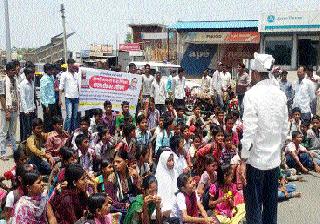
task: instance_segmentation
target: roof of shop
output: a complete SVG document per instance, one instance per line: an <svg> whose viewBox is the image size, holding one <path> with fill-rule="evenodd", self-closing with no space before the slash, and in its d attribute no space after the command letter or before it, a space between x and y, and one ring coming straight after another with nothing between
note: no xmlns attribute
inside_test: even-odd
<svg viewBox="0 0 320 224"><path fill-rule="evenodd" d="M178 29L176 30L183 29L226 29L247 28L257 28L258 26L258 20L231 20L227 21L179 21L169 26L169 29Z"/></svg>

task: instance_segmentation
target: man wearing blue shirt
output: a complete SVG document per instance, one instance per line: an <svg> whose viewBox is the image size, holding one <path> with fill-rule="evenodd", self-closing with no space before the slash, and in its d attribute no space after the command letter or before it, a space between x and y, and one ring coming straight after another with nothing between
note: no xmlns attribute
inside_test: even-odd
<svg viewBox="0 0 320 224"><path fill-rule="evenodd" d="M49 64L48 63L44 65L44 70L45 74L43 76L40 81L40 101L42 105L43 110L44 126L45 132L53 131L52 127L52 123L51 119L54 115L55 107L56 98L55 100L54 81L53 73L54 71L54 66L51 64Z"/></svg>

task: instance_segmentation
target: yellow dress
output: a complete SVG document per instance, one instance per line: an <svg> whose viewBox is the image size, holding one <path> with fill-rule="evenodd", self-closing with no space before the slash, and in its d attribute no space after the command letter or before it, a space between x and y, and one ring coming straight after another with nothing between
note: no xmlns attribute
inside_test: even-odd
<svg viewBox="0 0 320 224"><path fill-rule="evenodd" d="M235 209L233 209L235 213L233 217L231 218L222 215L218 215L216 216L220 223L223 224L237 224L245 218L245 205L244 203L242 204L237 205Z"/></svg>

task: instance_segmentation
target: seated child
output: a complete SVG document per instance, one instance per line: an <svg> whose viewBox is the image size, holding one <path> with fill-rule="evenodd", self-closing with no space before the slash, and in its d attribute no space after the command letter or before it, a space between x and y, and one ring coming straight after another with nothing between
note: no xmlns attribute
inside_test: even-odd
<svg viewBox="0 0 320 224"><path fill-rule="evenodd" d="M320 172L320 168L318 162L318 161L312 159L315 155L311 152L307 151L305 147L301 145L302 140L302 136L301 132L295 131L293 132L292 133L292 142L291 142L286 146L285 150L286 164L291 168L295 168L300 170L304 173L309 173L308 169L313 169L317 172Z"/></svg>
<svg viewBox="0 0 320 224"><path fill-rule="evenodd" d="M147 116L147 120L148 128L152 134L154 132L156 128L159 123L160 116L160 112L155 108L155 103L153 98L150 98L149 102L149 106Z"/></svg>
<svg viewBox="0 0 320 224"><path fill-rule="evenodd" d="M77 162L77 158L76 153L72 148L62 147L59 152L61 156L61 162L55 164L55 165L52 170L48 183L49 183L48 192L48 196L50 197L53 192L55 187L57 187L57 185L63 183L65 179L65 168L71 164L76 164Z"/></svg>
<svg viewBox="0 0 320 224"><path fill-rule="evenodd" d="M281 201L287 200L291 198L300 198L301 196L301 192L296 192L296 185L292 183L288 183L285 177L286 176L280 175L279 180L278 196L278 200Z"/></svg>
<svg viewBox="0 0 320 224"><path fill-rule="evenodd" d="M235 111L233 110L238 110L238 106L239 106L237 97L236 96L234 92L231 92L230 94L230 98L227 103L228 107L228 112Z"/></svg>
<svg viewBox="0 0 320 224"><path fill-rule="evenodd" d="M307 139L309 140L310 144L309 150L320 150L320 131L319 133L320 125L320 117L316 115L314 116L313 116L311 120L312 124L312 128L310 128L307 132Z"/></svg>
<svg viewBox="0 0 320 224"><path fill-rule="evenodd" d="M18 148L18 150L14 151L13 154L14 161L15 165L9 170L7 172L6 170L2 179L7 181L10 180L11 182L11 188L14 188L16 185L16 168L26 163L27 161L27 157L22 149ZM3 184L1 187L6 190L10 190L11 189L7 186Z"/></svg>
<svg viewBox="0 0 320 224"><path fill-rule="evenodd" d="M69 133L63 130L63 120L61 117L55 116L52 119L53 131L48 134L48 136L46 144L46 152L52 155L52 157L59 157L60 155L60 153L59 152L62 147L65 146L68 141L69 141L70 137Z"/></svg>
<svg viewBox="0 0 320 224"><path fill-rule="evenodd" d="M108 179L110 174L112 174L114 170L113 169L113 165L109 160L103 159L101 163L101 168L102 174L95 178L95 180L97 184L97 188L98 192L105 192L106 187L106 183L108 183Z"/></svg>
<svg viewBox="0 0 320 224"><path fill-rule="evenodd" d="M179 105L177 108L176 113L177 111L177 115L175 119L174 118L174 123L175 125L180 124L186 125L187 123L188 118L187 117L185 114L185 107L183 105Z"/></svg>
<svg viewBox="0 0 320 224"><path fill-rule="evenodd" d="M81 134L76 137L75 142L76 145L78 150L78 157L79 163L83 168L86 171L93 171L93 161L96 157L95 156L94 150L89 147L89 140L87 136L83 134Z"/></svg>
<svg viewBox="0 0 320 224"><path fill-rule="evenodd" d="M224 112L221 108L217 108L215 112L215 116L211 119L211 125L212 123L218 125L222 127L224 126Z"/></svg>
<svg viewBox="0 0 320 224"><path fill-rule="evenodd" d="M205 122L202 116L201 115L201 108L200 104L196 104L193 109L193 115L190 116L187 122L188 127L189 126L198 124L196 125L201 129L203 129L205 126Z"/></svg>
<svg viewBox="0 0 320 224"><path fill-rule="evenodd" d="M292 109L292 117L289 121L289 125L287 138L290 139L291 139L293 130L294 131L302 131L301 128L301 112L300 108L296 107Z"/></svg>
<svg viewBox="0 0 320 224"><path fill-rule="evenodd" d="M77 151L77 149L78 149L76 145L75 140L78 135L83 134L89 139L89 142L92 138L92 134L93 133L89 132L89 128L90 122L87 116L80 118L80 128L76 129L73 134L72 141L72 143L71 141L74 150Z"/></svg>
<svg viewBox="0 0 320 224"><path fill-rule="evenodd" d="M202 196L207 188L212 184L215 184L217 180L217 171L219 164L217 160L211 155L206 155L204 160L205 164L205 170L201 176L199 183L198 182L197 192L199 196Z"/></svg>
<svg viewBox="0 0 320 224"><path fill-rule="evenodd" d="M164 115L172 118L173 120L176 119L177 115L177 113L175 109L174 110L173 101L170 99L166 99L165 101L166 109L166 113L165 111ZM181 111L182 115L184 114ZM181 118L184 116L180 116Z"/></svg>
<svg viewBox="0 0 320 224"><path fill-rule="evenodd" d="M132 124L128 124L123 127L122 136L122 138L120 142L116 145L115 150L116 151L124 150L131 153L134 157L135 156L136 148L136 127Z"/></svg>
<svg viewBox="0 0 320 224"><path fill-rule="evenodd" d="M236 110L231 112L233 118L234 124L233 128L232 130L237 132L238 134L239 139L241 139L243 134L243 123L240 117L240 115L239 111Z"/></svg>
<svg viewBox="0 0 320 224"><path fill-rule="evenodd" d="M234 124L234 120L232 116L233 115L227 115L225 119L225 126L224 128L225 134L230 135L231 135L232 139L232 144L236 146L237 148L240 142L239 141L239 139L238 132L233 130Z"/></svg>
<svg viewBox="0 0 320 224"><path fill-rule="evenodd" d="M148 147L143 145L144 146L142 146L138 148L137 149L135 158L137 162L136 170L140 177L144 177L149 175L151 174L150 171L151 171L149 163L150 159L150 151Z"/></svg>
<svg viewBox="0 0 320 224"><path fill-rule="evenodd" d="M125 224L146 223L151 223L151 217L154 212L156 213L156 223L160 223L162 219L161 204L161 198L157 194L157 179L151 175L144 178L142 185L143 189L143 194L137 195L133 201L130 205L123 223Z"/></svg>
<svg viewBox="0 0 320 224"><path fill-rule="evenodd" d="M176 170L178 175L182 174L183 173L187 173L189 172L191 167L188 166L188 162L187 160L188 156L183 147L184 140L182 137L178 136L173 136L170 140L170 147L171 149L177 156L175 167Z"/></svg>
<svg viewBox="0 0 320 224"><path fill-rule="evenodd" d="M48 134L43 132L43 121L39 118L37 118L32 121L32 135L29 137L27 139L26 147L29 153L30 154L28 163L33 164L37 167L39 172L43 175L49 175L51 172L51 166L53 166L55 162L51 154L45 152L45 150L44 146L46 141L47 141Z"/></svg>
<svg viewBox="0 0 320 224"><path fill-rule="evenodd" d="M109 131L112 136L116 135L115 134L115 128L116 116L116 112L112 111L112 103L108 100L107 99L104 103L104 105L105 113L103 113L102 118L102 123Z"/></svg>
<svg viewBox="0 0 320 224"><path fill-rule="evenodd" d="M14 207L15 205L18 201L24 194L23 188L24 188L21 182L22 181L22 177L25 173L33 171L37 168L31 164L21 164L16 167L16 173L15 184L16 185L12 186L12 190L7 194L5 208L4 210L7 223L11 223L11 218L13 217L14 213Z"/></svg>
<svg viewBox="0 0 320 224"><path fill-rule="evenodd" d="M103 128L98 134L98 142L94 147L96 156L96 160L101 162L101 161L106 159L110 161L113 160L115 152L114 147L114 140L110 134L108 129L107 128Z"/></svg>
<svg viewBox="0 0 320 224"><path fill-rule="evenodd" d="M103 113L102 109L95 109L93 115L92 119L91 117L90 120L90 125L89 129L88 129L90 133L94 133L98 131L97 128L98 125L103 125L103 123L102 119Z"/></svg>
<svg viewBox="0 0 320 224"><path fill-rule="evenodd" d="M83 217L74 224L90 224L88 223L95 224L106 224L119 223L121 218L121 213L110 213L110 209L112 204L112 199L105 194L103 193L95 193L88 198L87 202L87 206L89 213L84 217Z"/></svg>
<svg viewBox="0 0 320 224"><path fill-rule="evenodd" d="M178 193L176 195L176 200L173 205L170 217L176 217L180 219L180 223L206 223L210 224L217 223L214 218L208 217L208 216L195 191L195 183L193 178L188 174L180 174L177 180Z"/></svg>
<svg viewBox="0 0 320 224"><path fill-rule="evenodd" d="M303 136L302 143L301 141L302 146L303 146L308 149L308 147L309 149L311 144L310 142L310 138L308 138L308 136L307 132L309 129L310 124L308 123L302 122L300 126L301 132ZM291 138L290 139L293 137L291 136L290 136Z"/></svg>
<svg viewBox="0 0 320 224"><path fill-rule="evenodd" d="M202 136L200 133L196 132L193 138L193 140L190 148L189 150L191 159L194 163L196 153L199 148L203 145Z"/></svg>
<svg viewBox="0 0 320 224"><path fill-rule="evenodd" d="M147 119L145 116L146 115L139 115L136 120L137 124L136 133L136 146L138 151L138 148L147 148L147 149L149 152L149 162L152 163L152 159L153 153L151 140L152 136L150 131L148 130Z"/></svg>
<svg viewBox="0 0 320 224"><path fill-rule="evenodd" d="M119 133L121 129L121 126L125 125L124 124L124 120L125 116L130 116L132 119L132 123L135 124L135 117L130 114L129 103L130 102L124 101L123 101L121 105L122 107L122 113L117 116L116 119L116 129Z"/></svg>
<svg viewBox="0 0 320 224"><path fill-rule="evenodd" d="M241 160L239 156L237 147L232 143L232 136L230 135L226 135L225 142L225 146L222 152L221 157L221 167L228 166L232 165L231 166L235 174L237 187L238 190L242 190L242 182L240 178L240 162Z"/></svg>
<svg viewBox="0 0 320 224"><path fill-rule="evenodd" d="M244 200L242 195L237 189L236 185L232 182L234 178L233 170L232 170L231 166L218 170L218 177L217 184L211 184L209 190L205 194L203 201L204 207L207 210L208 214L216 214L218 220L222 223L239 223L245 216L245 211Z"/></svg>

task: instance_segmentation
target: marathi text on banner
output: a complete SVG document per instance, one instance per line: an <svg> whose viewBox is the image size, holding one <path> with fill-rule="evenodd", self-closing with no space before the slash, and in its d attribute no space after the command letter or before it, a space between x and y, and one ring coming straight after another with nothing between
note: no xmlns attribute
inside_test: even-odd
<svg viewBox="0 0 320 224"><path fill-rule="evenodd" d="M113 106L113 110L117 111L121 111L121 103L124 101L128 101L130 104L130 113L136 113L136 105L137 105L142 82L141 76L134 74L127 73L121 72L116 72L105 70L101 70L89 68L82 67L80 71L82 79L81 84L79 111L83 111L91 109L99 108L103 108L103 103L107 100L111 101Z"/></svg>

